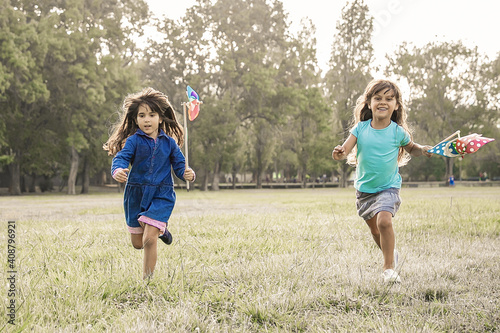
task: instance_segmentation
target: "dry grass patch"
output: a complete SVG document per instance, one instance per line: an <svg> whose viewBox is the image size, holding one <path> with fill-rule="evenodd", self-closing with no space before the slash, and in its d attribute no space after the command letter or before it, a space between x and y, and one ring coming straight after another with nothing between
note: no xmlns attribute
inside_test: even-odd
<svg viewBox="0 0 500 333"><path fill-rule="evenodd" d="M402 285L385 285L381 283L382 254L375 247L365 223L355 215L353 189L262 190L207 192L178 192L178 202L169 226L175 241L170 247L159 243L159 257L154 279L148 283L141 281L142 253L132 248L125 226L120 194L99 194L73 197L52 195L35 197L0 198L0 208L5 219L15 219L17 224L18 308L16 326L6 324L4 329L11 331L24 325L34 332L136 332L176 331L185 332L329 332L375 331L390 332L496 331L500 323L499 293L500 277L500 188L402 189L403 205L394 222L400 254ZM6 242L7 232L4 226L0 241ZM4 303L0 315L6 319ZM4 290L3 302L8 301Z"/></svg>

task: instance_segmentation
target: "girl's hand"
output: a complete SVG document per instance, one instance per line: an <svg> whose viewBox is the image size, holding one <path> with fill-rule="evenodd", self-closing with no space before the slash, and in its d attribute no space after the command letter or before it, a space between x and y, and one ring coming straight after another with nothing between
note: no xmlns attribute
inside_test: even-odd
<svg viewBox="0 0 500 333"><path fill-rule="evenodd" d="M337 145L332 152L332 158L336 160L342 160L344 157L345 159L345 150L343 146Z"/></svg>
<svg viewBox="0 0 500 333"><path fill-rule="evenodd" d="M422 146L422 154L428 157L430 157L434 154L427 151L433 148L432 147L432 146L427 145L423 145L425 146Z"/></svg>
<svg viewBox="0 0 500 333"><path fill-rule="evenodd" d="M195 178L196 178L195 173L191 168L187 167L185 170L184 175L183 175L185 180L187 181L194 182Z"/></svg>
<svg viewBox="0 0 500 333"><path fill-rule="evenodd" d="M357 137L352 134L350 134L346 141L345 141L343 145L337 145L332 152L332 158L336 160L340 160L345 159L352 150L356 144L357 142Z"/></svg>
<svg viewBox="0 0 500 333"><path fill-rule="evenodd" d="M113 178L117 181L121 183L126 182L128 178L129 169L127 168L125 169L117 169L117 171L113 174Z"/></svg>

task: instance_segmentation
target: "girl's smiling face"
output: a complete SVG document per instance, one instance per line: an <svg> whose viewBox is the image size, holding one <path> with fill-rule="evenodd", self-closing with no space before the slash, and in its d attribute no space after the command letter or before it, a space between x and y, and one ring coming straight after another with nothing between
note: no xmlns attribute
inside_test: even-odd
<svg viewBox="0 0 500 333"><path fill-rule="evenodd" d="M158 128L162 121L160 119L159 114L151 110L147 104L141 104L138 109L138 113L137 115L136 122L138 126L141 130L152 138L156 139L158 135Z"/></svg>
<svg viewBox="0 0 500 333"><path fill-rule="evenodd" d="M399 106L393 90L392 89L388 89L384 91L380 91L376 93L371 97L370 102L368 106L372 111L373 119L378 122L387 122L387 126L389 124L392 115L394 111L398 109Z"/></svg>

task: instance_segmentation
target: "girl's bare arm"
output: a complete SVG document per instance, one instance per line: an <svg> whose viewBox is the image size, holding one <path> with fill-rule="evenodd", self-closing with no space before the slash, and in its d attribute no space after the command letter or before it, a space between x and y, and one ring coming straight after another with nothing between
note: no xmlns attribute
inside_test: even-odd
<svg viewBox="0 0 500 333"><path fill-rule="evenodd" d="M421 145L412 141L407 145L403 147L411 156L415 156L416 157L424 155L428 157L430 157L434 154L428 152L428 150L432 148L432 146L425 145Z"/></svg>
<svg viewBox="0 0 500 333"><path fill-rule="evenodd" d="M332 157L336 160L340 160L345 159L357 143L357 138L352 134L349 135L349 136L342 146L339 145L335 147L332 153Z"/></svg>

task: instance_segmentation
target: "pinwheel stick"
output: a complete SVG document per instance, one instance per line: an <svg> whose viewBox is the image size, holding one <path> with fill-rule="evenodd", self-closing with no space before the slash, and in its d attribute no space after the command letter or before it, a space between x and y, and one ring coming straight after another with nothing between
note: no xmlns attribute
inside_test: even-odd
<svg viewBox="0 0 500 333"><path fill-rule="evenodd" d="M184 138L185 151L185 155L186 169L189 165L189 161L188 146L188 136L187 117L187 103L182 103L183 110L184 126L184 132L185 140ZM186 181L186 187L188 192L189 192L190 186L189 181Z"/></svg>
<svg viewBox="0 0 500 333"><path fill-rule="evenodd" d="M438 145L444 142L449 140L458 135L459 137L460 135L460 130L458 130L451 135L440 142L439 141Z"/></svg>

